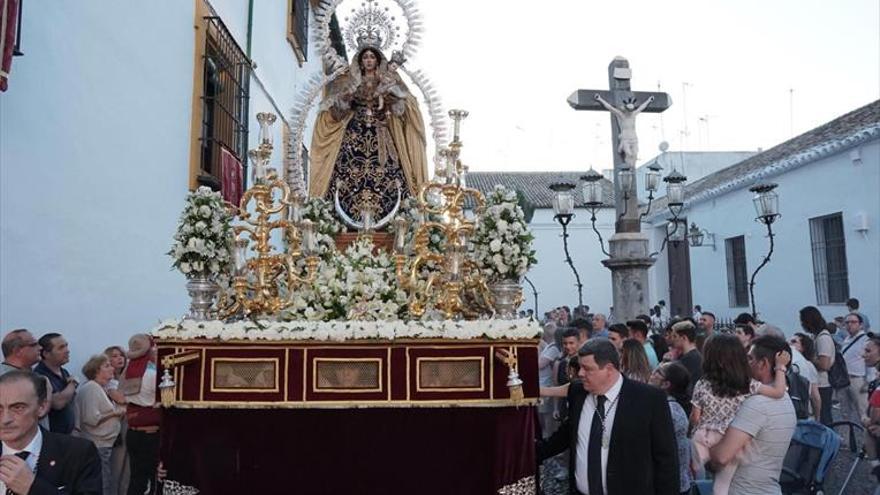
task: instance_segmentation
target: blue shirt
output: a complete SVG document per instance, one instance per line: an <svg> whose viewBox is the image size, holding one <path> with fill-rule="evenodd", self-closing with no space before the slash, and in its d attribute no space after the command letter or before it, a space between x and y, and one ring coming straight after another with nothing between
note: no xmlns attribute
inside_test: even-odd
<svg viewBox="0 0 880 495"><path fill-rule="evenodd" d="M646 353L649 364L652 370L656 368L659 363L657 355L655 350L652 344L648 339L643 344L644 349Z"/></svg>
<svg viewBox="0 0 880 495"><path fill-rule="evenodd" d="M50 431L56 433L69 434L73 431L75 423L74 401L72 398L65 407L61 409L50 409L48 414ZM62 392L67 386L70 374L63 368L61 368L62 375L57 375L52 371L41 361L34 369L34 372L47 377L52 385L53 394Z"/></svg>

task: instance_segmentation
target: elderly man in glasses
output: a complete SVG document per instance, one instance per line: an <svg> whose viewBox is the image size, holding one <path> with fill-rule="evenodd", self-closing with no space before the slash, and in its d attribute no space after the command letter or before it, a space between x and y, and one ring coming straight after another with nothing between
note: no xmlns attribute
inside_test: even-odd
<svg viewBox="0 0 880 495"><path fill-rule="evenodd" d="M0 365L0 375L16 370L23 370L30 371L33 366L40 360L40 345L31 333L26 329L17 329L9 332L5 335L2 341L2 347L3 361Z"/></svg>
<svg viewBox="0 0 880 495"><path fill-rule="evenodd" d="M845 316L844 321L847 333L848 334L841 346L841 353L845 360L850 380L850 386L837 391L841 407L841 414L843 419L855 422L860 424L862 417L867 409L867 375L868 371L863 358L864 350L868 339L864 330L862 315L857 312L851 312Z"/></svg>

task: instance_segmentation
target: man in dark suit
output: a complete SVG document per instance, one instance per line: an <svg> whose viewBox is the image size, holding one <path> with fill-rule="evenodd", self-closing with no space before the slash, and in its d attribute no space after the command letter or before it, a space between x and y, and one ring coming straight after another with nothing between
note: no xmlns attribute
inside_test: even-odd
<svg viewBox="0 0 880 495"><path fill-rule="evenodd" d="M37 426L40 416L45 414L50 406L47 396L47 385L44 379L28 371L13 371L0 376L0 440L2 447L0 458L0 494L33 495L98 495L102 492L101 466L96 447L87 440L49 432Z"/></svg>
<svg viewBox="0 0 880 495"><path fill-rule="evenodd" d="M568 448L570 452L569 479L571 493L589 495L679 495L679 471L677 449L671 417L665 395L661 390L627 379L620 374L618 353L607 339L590 339L579 351L579 381L572 382L568 392L569 417L549 439L538 442L538 458L542 460L558 454Z"/></svg>

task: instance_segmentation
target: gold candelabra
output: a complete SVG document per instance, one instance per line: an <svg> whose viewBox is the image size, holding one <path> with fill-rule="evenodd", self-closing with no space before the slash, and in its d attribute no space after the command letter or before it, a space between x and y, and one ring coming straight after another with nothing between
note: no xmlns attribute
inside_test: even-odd
<svg viewBox="0 0 880 495"><path fill-rule="evenodd" d="M462 144L459 138L460 122L469 114L462 110L453 110L448 113L455 123L453 142L440 153L446 159L446 167L435 182L430 182L422 186L419 192L417 207L423 220L418 222L415 227L413 250L414 258L407 268L408 256L405 252L406 220L401 218L396 219L395 258L397 279L403 288L410 294L409 311L412 316L421 317L430 306L438 310L448 319L460 317L473 319L492 312L493 300L485 280L468 250L468 240L475 228L475 221L464 217L464 205L466 198L470 197L474 203L476 215L480 215L485 206L483 195L477 190L465 186L466 169L459 158ZM429 249L430 234L440 232L447 240L447 253L438 253Z"/></svg>
<svg viewBox="0 0 880 495"><path fill-rule="evenodd" d="M220 315L221 319L240 313L245 316L273 315L293 304L294 289L315 279L319 259L315 255L315 241L314 226L310 220L302 218L302 199L293 196L288 185L269 164L273 147L270 127L277 117L270 113L257 113L257 119L260 125L260 144L258 148L247 153L252 165L252 185L243 195L236 215L242 223L232 227L235 234L235 275L232 282L233 297L223 305ZM272 234L276 230L281 232L285 246L285 252L276 252L271 242ZM304 257L306 272L303 276L297 262ZM257 255L248 259L247 250L250 242L255 243L251 250Z"/></svg>

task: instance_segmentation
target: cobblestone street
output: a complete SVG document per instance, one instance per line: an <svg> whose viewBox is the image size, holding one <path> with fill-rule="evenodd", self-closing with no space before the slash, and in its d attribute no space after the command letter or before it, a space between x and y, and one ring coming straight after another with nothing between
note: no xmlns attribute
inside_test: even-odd
<svg viewBox="0 0 880 495"><path fill-rule="evenodd" d="M846 450L841 450L833 462L825 487L825 495L836 495L841 492L841 487L856 459L852 453ZM861 460L858 465L843 495L872 495L877 485L875 478L871 476L868 462ZM542 487L544 495L568 495L568 480L557 480L553 475L544 476L546 469L542 469Z"/></svg>

